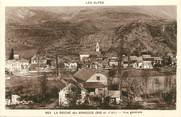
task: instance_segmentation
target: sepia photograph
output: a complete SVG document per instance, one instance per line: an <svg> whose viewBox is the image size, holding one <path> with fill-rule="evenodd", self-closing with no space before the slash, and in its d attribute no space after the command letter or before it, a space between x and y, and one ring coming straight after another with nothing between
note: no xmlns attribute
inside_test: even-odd
<svg viewBox="0 0 181 117"><path fill-rule="evenodd" d="M86 7L82 6L39 6L33 7L21 6L17 7L9 6L5 7L5 107L7 110L24 109L30 109L34 110L45 109L50 109L99 110L106 110L110 109L117 110L176 110L177 98L176 86L177 82L176 78L177 60L177 6L171 5L153 6L155 5L143 6L90 6Z"/></svg>

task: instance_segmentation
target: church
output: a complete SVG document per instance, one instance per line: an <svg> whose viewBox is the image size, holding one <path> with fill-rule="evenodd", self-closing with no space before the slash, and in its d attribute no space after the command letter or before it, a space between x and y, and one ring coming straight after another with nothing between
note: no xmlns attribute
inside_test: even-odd
<svg viewBox="0 0 181 117"><path fill-rule="evenodd" d="M88 51L83 51L79 53L80 57L80 61L83 61L89 59L87 58L96 57L100 57L101 55L100 47L98 42L97 42L95 47L95 51L90 51L86 50Z"/></svg>
<svg viewBox="0 0 181 117"><path fill-rule="evenodd" d="M97 42L95 46L95 47L94 51L86 51L80 52L80 60L83 64L82 66L83 68L87 68L98 69L103 67L101 63L102 63L103 59L103 55L101 54L100 47L99 43Z"/></svg>

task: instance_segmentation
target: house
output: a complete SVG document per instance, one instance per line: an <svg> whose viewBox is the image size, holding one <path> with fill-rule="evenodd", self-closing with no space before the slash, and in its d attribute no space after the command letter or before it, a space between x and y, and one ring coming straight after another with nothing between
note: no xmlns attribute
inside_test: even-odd
<svg viewBox="0 0 181 117"><path fill-rule="evenodd" d="M21 103L20 98L20 96L15 94L12 94L11 97L12 98L6 99L6 105L16 105Z"/></svg>
<svg viewBox="0 0 181 117"><path fill-rule="evenodd" d="M109 60L109 65L110 67L117 66L118 66L118 57L110 57Z"/></svg>
<svg viewBox="0 0 181 117"><path fill-rule="evenodd" d="M101 52L96 52L92 51L94 52L90 52L90 56L89 57L90 61L98 61L99 62L103 60L103 54L102 56Z"/></svg>
<svg viewBox="0 0 181 117"><path fill-rule="evenodd" d="M97 62L93 62L91 63L89 68L94 69L101 69L103 67L102 63L100 63L96 61Z"/></svg>
<svg viewBox="0 0 181 117"><path fill-rule="evenodd" d="M154 66L158 66L162 65L163 59L160 57L152 57L154 58L153 65Z"/></svg>
<svg viewBox="0 0 181 117"><path fill-rule="evenodd" d="M44 65L40 64L42 65L34 64L30 64L29 71L29 72L33 73L37 72L41 72L52 73L55 71L55 67L54 66Z"/></svg>
<svg viewBox="0 0 181 117"><path fill-rule="evenodd" d="M142 54L142 57L145 58L152 58L150 54Z"/></svg>
<svg viewBox="0 0 181 117"><path fill-rule="evenodd" d="M20 55L18 54L14 54L14 58L15 60L19 60L20 59Z"/></svg>
<svg viewBox="0 0 181 117"><path fill-rule="evenodd" d="M91 63L89 68L96 69L98 69L99 63L97 62L93 62Z"/></svg>
<svg viewBox="0 0 181 117"><path fill-rule="evenodd" d="M47 64L47 58L46 57L35 54L35 55L32 56L30 60L31 62L31 64Z"/></svg>
<svg viewBox="0 0 181 117"><path fill-rule="evenodd" d="M143 61L138 63L137 69L153 69L152 61L148 60L143 60Z"/></svg>
<svg viewBox="0 0 181 117"><path fill-rule="evenodd" d="M118 54L116 49L114 48L110 48L105 52L105 56L108 58L113 57L118 57Z"/></svg>
<svg viewBox="0 0 181 117"><path fill-rule="evenodd" d="M152 55L147 54L144 54L141 56L137 56L131 55L129 58L129 66L136 69L153 69L153 66L154 58L150 56ZM127 68L128 64L128 62L126 61L121 62L123 63L123 68Z"/></svg>
<svg viewBox="0 0 181 117"><path fill-rule="evenodd" d="M143 62L143 57L142 56L138 56L137 59L137 68L135 69L138 69L142 68Z"/></svg>
<svg viewBox="0 0 181 117"><path fill-rule="evenodd" d="M104 58L106 59L102 60L101 65L102 63L102 68L105 69L110 69L109 63L109 59L108 58Z"/></svg>
<svg viewBox="0 0 181 117"><path fill-rule="evenodd" d="M6 63L5 69L9 71L8 72L12 73L13 74L25 74L29 72L29 61L24 59L20 60L7 60Z"/></svg>
<svg viewBox="0 0 181 117"><path fill-rule="evenodd" d="M6 105L11 105L11 99L6 99Z"/></svg>
<svg viewBox="0 0 181 117"><path fill-rule="evenodd" d="M165 55L172 58L173 56L174 58L174 54L170 52L169 52Z"/></svg>
<svg viewBox="0 0 181 117"><path fill-rule="evenodd" d="M101 71L94 69L83 68L81 69L74 74L74 78L78 80L77 81L81 82L82 83L84 88L88 90L90 94L95 95L107 95L108 89L107 87L108 83L108 71Z"/></svg>
<svg viewBox="0 0 181 117"><path fill-rule="evenodd" d="M177 61L176 57L172 57L172 66L176 66L177 62Z"/></svg>
<svg viewBox="0 0 181 117"><path fill-rule="evenodd" d="M83 87L89 91L90 95L105 95L106 94L105 89L104 91L105 85L103 83L97 82L85 82L84 84L83 82Z"/></svg>
<svg viewBox="0 0 181 117"><path fill-rule="evenodd" d="M154 57L154 63L158 64L162 64L163 59L160 57Z"/></svg>
<svg viewBox="0 0 181 117"><path fill-rule="evenodd" d="M128 68L128 61L123 61L122 64L123 68Z"/></svg>
<svg viewBox="0 0 181 117"><path fill-rule="evenodd" d="M154 57L150 57L152 56L148 54L143 54L143 55L138 57L136 56L130 56L131 65L133 68L140 69L153 69L153 67Z"/></svg>
<svg viewBox="0 0 181 117"><path fill-rule="evenodd" d="M109 90L108 96L109 94L110 98L111 96L112 102L116 102L116 104L119 104L120 102L120 90Z"/></svg>
<svg viewBox="0 0 181 117"><path fill-rule="evenodd" d="M130 63L130 67L137 69L138 68L138 64L137 61L131 61Z"/></svg>
<svg viewBox="0 0 181 117"><path fill-rule="evenodd" d="M59 106L66 107L72 106L76 104L76 100L77 101L79 97L77 96L80 96L81 92L80 86L79 88L78 86L71 83L70 83L67 85L62 89L60 89L59 94Z"/></svg>
<svg viewBox="0 0 181 117"><path fill-rule="evenodd" d="M107 52L105 54L109 61L108 60L108 64L110 67L114 66L118 66L118 59L119 61L118 56L116 49L112 48L109 48Z"/></svg>
<svg viewBox="0 0 181 117"><path fill-rule="evenodd" d="M61 80L60 81L62 85L61 84L61 88L59 92L59 106L66 107L72 106L76 104L80 104L84 103L85 100L87 95L87 90L84 88L83 88L82 84L81 84L76 80L71 76L73 75L67 74L66 73L61 76Z"/></svg>
<svg viewBox="0 0 181 117"><path fill-rule="evenodd" d="M79 65L75 62L71 62L67 63L64 63L65 69L69 71L76 71L78 66Z"/></svg>
<svg viewBox="0 0 181 117"><path fill-rule="evenodd" d="M98 69L101 69L106 66L103 66L102 62L104 59L104 54L102 54L100 50L99 43L96 43L96 47L95 51L85 50L83 51L85 52L80 52L80 61L83 63L82 68Z"/></svg>
<svg viewBox="0 0 181 117"><path fill-rule="evenodd" d="M137 68L138 64L137 63L137 58L139 57L132 55L130 57L129 55L130 67L135 68Z"/></svg>
<svg viewBox="0 0 181 117"><path fill-rule="evenodd" d="M135 61L136 63L137 59L137 56L132 55L129 57L130 61Z"/></svg>
<svg viewBox="0 0 181 117"><path fill-rule="evenodd" d="M138 56L137 58L137 62L139 62L143 61L143 57L142 56Z"/></svg>
<svg viewBox="0 0 181 117"><path fill-rule="evenodd" d="M130 58L130 65L132 68L139 69L153 69L153 65L152 65L154 60L153 56L152 58L150 54L144 54L141 56L132 56L134 55L130 56L129 60Z"/></svg>
<svg viewBox="0 0 181 117"><path fill-rule="evenodd" d="M85 59L89 58L90 54L89 52L81 52L79 53L80 57L80 60L83 61Z"/></svg>
<svg viewBox="0 0 181 117"><path fill-rule="evenodd" d="M52 60L51 59L44 56L41 56L36 54L32 56L30 60L30 71L33 72L39 72L37 71L42 72L48 72L52 71L55 67L55 66Z"/></svg>
<svg viewBox="0 0 181 117"><path fill-rule="evenodd" d="M88 95L89 95L87 90L86 89L82 89L81 92L81 97L77 102L77 103L82 104L90 104L90 100Z"/></svg>
<svg viewBox="0 0 181 117"><path fill-rule="evenodd" d="M154 58L150 57L152 58L143 58L143 59L142 63L140 67L142 68L140 69L153 69L153 65L152 65Z"/></svg>
<svg viewBox="0 0 181 117"><path fill-rule="evenodd" d="M80 60L82 61L86 61L93 60L91 61L101 60L102 59L101 52L89 51L85 51L84 49L84 51L79 53L80 55Z"/></svg>
<svg viewBox="0 0 181 117"><path fill-rule="evenodd" d="M122 64L123 68L127 68L128 66L128 56L123 55L122 58Z"/></svg>
<svg viewBox="0 0 181 117"><path fill-rule="evenodd" d="M12 95L11 98L11 104L13 105L20 104L20 96L15 94L16 95Z"/></svg>
<svg viewBox="0 0 181 117"><path fill-rule="evenodd" d="M100 54L101 55L99 43L97 42L95 47L95 51L85 50L79 53L80 59L82 62L84 59L88 59L89 57L93 58L97 57L95 58L100 58Z"/></svg>
<svg viewBox="0 0 181 117"><path fill-rule="evenodd" d="M177 62L176 58L173 53L167 53L167 55L170 65L175 66L176 64L176 60Z"/></svg>

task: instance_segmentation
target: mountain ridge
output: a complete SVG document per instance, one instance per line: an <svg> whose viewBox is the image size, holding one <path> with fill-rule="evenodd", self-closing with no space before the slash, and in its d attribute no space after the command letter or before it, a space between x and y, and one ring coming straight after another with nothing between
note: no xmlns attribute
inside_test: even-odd
<svg viewBox="0 0 181 117"><path fill-rule="evenodd" d="M158 53L162 55L168 52L176 53L176 22L172 19L165 19L150 15L142 13L136 12L120 11L119 8L103 8L100 10L96 10L89 11L84 9L78 10L76 14L70 13L65 16L62 14L58 14L58 11L56 12L45 11L41 9L30 9L33 15L27 16L28 11L23 12L24 8L20 11L24 14L19 20L19 17L16 13L11 16L12 12L10 9L8 14L7 12L6 19L6 56L8 56L10 48L14 48L17 53L21 54L22 57L27 58L33 56L30 53L34 54L40 49L45 50L45 54L57 48L62 51L79 54L80 51L87 49L93 51L95 48L96 41L100 42L101 49L106 52L110 48L117 48L119 45L119 39L123 37L128 39L128 43L126 48L131 52L135 51L137 49L141 50L146 49L154 53ZM134 44L136 43L142 47L142 48ZM164 32L162 30L164 29L161 27L165 27ZM26 51L29 51L30 56ZM124 35L120 35L121 32ZM30 52L31 50L34 52Z"/></svg>

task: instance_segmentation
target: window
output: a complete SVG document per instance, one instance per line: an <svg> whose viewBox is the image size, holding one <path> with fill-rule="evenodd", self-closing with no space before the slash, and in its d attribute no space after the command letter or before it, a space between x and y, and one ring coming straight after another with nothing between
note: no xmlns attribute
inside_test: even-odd
<svg viewBox="0 0 181 117"><path fill-rule="evenodd" d="M96 76L96 79L99 80L100 80L100 76Z"/></svg>
<svg viewBox="0 0 181 117"><path fill-rule="evenodd" d="M70 94L65 94L65 97L68 98L70 97Z"/></svg>

